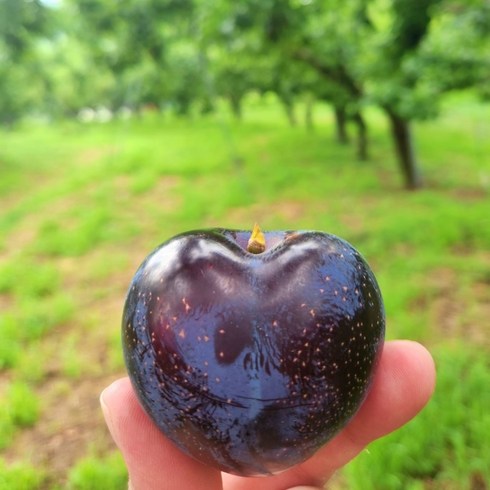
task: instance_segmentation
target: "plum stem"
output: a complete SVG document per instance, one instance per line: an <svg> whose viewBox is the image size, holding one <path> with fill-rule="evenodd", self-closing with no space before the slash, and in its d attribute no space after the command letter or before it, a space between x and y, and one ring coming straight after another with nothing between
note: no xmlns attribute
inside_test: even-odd
<svg viewBox="0 0 490 490"><path fill-rule="evenodd" d="M259 254L264 252L266 248L265 238L264 234L257 223L255 223L254 227L247 245L247 251L254 254Z"/></svg>

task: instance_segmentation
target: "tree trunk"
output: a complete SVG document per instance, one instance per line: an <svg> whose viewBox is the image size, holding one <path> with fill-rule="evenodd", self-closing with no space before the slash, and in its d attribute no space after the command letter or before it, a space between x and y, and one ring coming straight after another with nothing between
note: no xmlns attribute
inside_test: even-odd
<svg viewBox="0 0 490 490"><path fill-rule="evenodd" d="M367 126L363 117L360 112L356 112L353 116L353 120L357 127L358 132L357 141L357 156L359 160L364 161L368 160L368 147Z"/></svg>
<svg viewBox="0 0 490 490"><path fill-rule="evenodd" d="M409 120L399 116L387 108L386 112L389 118L397 156L405 183L406 188L412 190L422 187L423 183L418 164L415 154L411 129Z"/></svg>
<svg viewBox="0 0 490 490"><path fill-rule="evenodd" d="M283 106L289 123L291 127L296 127L297 125L297 120L295 111L294 102L292 97L283 96L279 95L279 97Z"/></svg>
<svg viewBox="0 0 490 490"><path fill-rule="evenodd" d="M231 94L229 99L232 112L237 121L241 121L242 119L242 97L238 95L232 94Z"/></svg>
<svg viewBox="0 0 490 490"><path fill-rule="evenodd" d="M342 144L349 144L349 137L347 131L347 115L344 107L340 106L334 106L334 110L336 129L336 133L337 141Z"/></svg>
<svg viewBox="0 0 490 490"><path fill-rule="evenodd" d="M293 104L290 104L285 106L287 116L289 123L291 127L296 127L297 125L297 120L296 115Z"/></svg>
<svg viewBox="0 0 490 490"><path fill-rule="evenodd" d="M313 109L314 103L314 98L312 94L308 93L306 96L305 103L305 125L308 131L312 132L314 129Z"/></svg>

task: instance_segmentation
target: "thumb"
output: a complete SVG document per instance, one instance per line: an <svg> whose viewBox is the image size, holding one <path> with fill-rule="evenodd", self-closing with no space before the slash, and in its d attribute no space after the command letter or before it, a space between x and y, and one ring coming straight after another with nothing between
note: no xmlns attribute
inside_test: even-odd
<svg viewBox="0 0 490 490"><path fill-rule="evenodd" d="M211 490L221 490L222 486L220 472L206 466L182 452L162 434L145 413L137 400L128 377L115 382L103 391L100 398L102 410L110 432L115 442L122 453L127 466L132 490L194 490L198 488L205 488Z"/></svg>

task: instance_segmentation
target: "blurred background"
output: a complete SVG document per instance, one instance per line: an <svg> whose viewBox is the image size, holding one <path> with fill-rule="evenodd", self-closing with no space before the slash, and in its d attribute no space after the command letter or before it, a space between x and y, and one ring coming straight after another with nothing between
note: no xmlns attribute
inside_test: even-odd
<svg viewBox="0 0 490 490"><path fill-rule="evenodd" d="M434 399L417 418L401 430L373 444L334 479L329 488L363 490L486 490L490 486L490 2L484 0L179 0L0 0L0 488L9 490L54 489L125 489L125 468L103 424L98 401L100 390L125 373L120 344L120 319L127 286L138 265L155 246L180 231L213 226L248 229L258 220L263 229L317 229L343 236L363 253L378 277L387 306L387 338L410 338L424 343L437 359L438 383Z"/></svg>

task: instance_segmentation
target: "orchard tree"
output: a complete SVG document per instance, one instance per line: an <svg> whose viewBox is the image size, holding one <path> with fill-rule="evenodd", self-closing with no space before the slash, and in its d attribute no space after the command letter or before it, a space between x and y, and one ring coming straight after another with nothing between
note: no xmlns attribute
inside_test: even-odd
<svg viewBox="0 0 490 490"><path fill-rule="evenodd" d="M241 120L243 111L242 103L246 94L257 87L257 81L263 74L263 64L258 43L252 37L240 35L233 22L218 15L210 9L210 4L202 4L207 20L203 26L203 42L207 56L210 75L210 90L214 97L222 97L228 101L231 110L236 119Z"/></svg>
<svg viewBox="0 0 490 490"><path fill-rule="evenodd" d="M412 130L412 121L435 117L443 95L451 90L473 87L489 80L488 5L480 1L459 2L439 0L393 0L387 8L378 6L371 17L375 32L365 45L367 50L361 58L364 64L363 76L368 86L368 96L383 109L389 120L396 152L406 187L413 190L423 185L423 179L417 157Z"/></svg>
<svg viewBox="0 0 490 490"><path fill-rule="evenodd" d="M347 121L353 121L358 129L357 150L359 158L367 158L367 126L361 110L366 103L379 105L388 118L397 159L406 188L413 189L420 187L423 182L412 132L412 122L436 116L439 102L446 91L466 87L479 87L483 94L488 84L488 43L482 40L488 37L489 3L482 0L459 1L455 0L354 0L347 2L340 0L330 0L323 2L292 0L247 0L236 4L217 2L219 14L234 28L234 35L238 39L251 32L260 43L260 51L273 58L279 57L289 64L300 63L314 70L323 82L314 86L315 98L329 101L334 108L338 139L345 142L348 137L346 127Z"/></svg>
<svg viewBox="0 0 490 490"><path fill-rule="evenodd" d="M294 98L302 91L319 90L314 95L319 99L329 100L335 108L336 120L339 126L337 133L345 140L345 125L348 120L352 120L358 129L357 152L360 159L366 159L368 152L367 126L362 113L362 104L363 92L362 83L356 78L355 57L352 51L356 49L357 38L350 42L347 33L357 32L352 22L363 24L365 20L356 13L353 21L351 16L352 4L336 0L331 0L325 3L290 0L272 0L265 2L254 0L248 0L235 4L223 2L216 2L214 16L222 20L234 34L236 40L253 37L257 46L255 51L272 61L270 74L277 68L279 74L275 81L271 78L275 90L293 119L292 106ZM302 75L306 70L313 70L324 83L311 85L302 80ZM363 2L355 1L356 7L360 5L364 8Z"/></svg>
<svg viewBox="0 0 490 490"><path fill-rule="evenodd" d="M275 53L275 55L271 55L263 59L264 68L262 71L263 75L261 88L263 92L271 92L275 93L283 108L290 125L293 127L299 124L295 107L298 100L304 98L314 87L313 81L317 78L312 70L303 66L299 63L289 60ZM306 120L306 124L312 125L311 121Z"/></svg>
<svg viewBox="0 0 490 490"><path fill-rule="evenodd" d="M475 88L478 93L483 94L489 89L490 83L490 2L469 0L464 2L453 1L440 3L436 13L436 21L433 23L430 36L421 48L419 66L423 74L423 83L437 88L438 93L444 93L454 90Z"/></svg>
<svg viewBox="0 0 490 490"><path fill-rule="evenodd" d="M158 107L167 105L171 100L178 113L188 113L190 100L197 91L196 76L196 46L193 39L193 4L191 0L128 0L124 2L107 2L103 0L71 0L68 7L79 20L78 37L91 46L95 64L103 68L107 67L113 75L115 84L111 92L106 94L106 98L114 108L129 104L135 108L146 105ZM180 80L180 85L175 84L175 80Z"/></svg>
<svg viewBox="0 0 490 490"><path fill-rule="evenodd" d="M366 50L361 58L364 70L363 77L367 80L369 97L383 109L389 120L395 149L406 187L410 189L416 189L422 185L422 178L415 151L411 125L412 120L430 116L433 112L433 94L420 87L421 73L416 70L418 51L429 32L433 7L441 0L391 0L391 4L386 7L380 6L372 10L371 23L374 29L365 46Z"/></svg>
<svg viewBox="0 0 490 490"><path fill-rule="evenodd" d="M43 97L42 88L38 75L39 66L33 54L33 48L37 40L48 35L49 29L47 10L39 0L28 1L10 0L1 0L0 5L0 122L7 125L11 125L23 115L37 108L37 102Z"/></svg>
<svg viewBox="0 0 490 490"><path fill-rule="evenodd" d="M336 125L337 140L342 143L348 143L347 123L352 120L357 130L357 155L360 160L366 160L368 156L368 128L362 111L364 104L364 81L359 75L359 60L362 45L372 29L366 13L367 3L363 0L353 0L349 3L338 0L329 0L308 11L302 27L303 31L295 44L290 46L286 53L292 58L315 70L322 83L316 84L315 93L316 97L327 102L333 107Z"/></svg>

